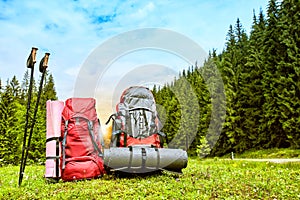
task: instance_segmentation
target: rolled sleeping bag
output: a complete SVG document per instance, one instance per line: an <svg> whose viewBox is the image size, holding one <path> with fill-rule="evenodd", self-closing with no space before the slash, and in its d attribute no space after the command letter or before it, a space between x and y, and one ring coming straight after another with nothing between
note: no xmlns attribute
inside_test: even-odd
<svg viewBox="0 0 300 200"><path fill-rule="evenodd" d="M187 152L181 149L155 148L151 147L133 146L131 147L124 147L120 148L116 147L112 147L109 149L104 149L104 164L111 169L116 171L120 171L128 173L147 173L156 171L161 170L166 170L174 172L181 173L183 168L186 168L188 160Z"/></svg>
<svg viewBox="0 0 300 200"><path fill-rule="evenodd" d="M61 125L62 111L64 107L64 102L62 101L54 101L48 100L46 103L47 116L46 121L46 126L47 130L46 135L46 156L45 171L45 175L44 175L47 180L53 179L54 180L58 180L61 176L60 162L61 148L60 142L61 130Z"/></svg>

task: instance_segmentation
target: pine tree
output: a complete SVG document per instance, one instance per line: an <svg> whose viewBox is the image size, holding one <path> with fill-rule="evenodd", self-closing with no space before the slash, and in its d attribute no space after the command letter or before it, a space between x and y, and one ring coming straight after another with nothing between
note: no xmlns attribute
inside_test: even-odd
<svg viewBox="0 0 300 200"><path fill-rule="evenodd" d="M30 75L28 69L27 69L24 74L23 77L21 85L21 96L22 104L27 104L28 100L28 92L30 81ZM32 94L33 94L32 96L37 93L37 88L35 79L33 78Z"/></svg>
<svg viewBox="0 0 300 200"><path fill-rule="evenodd" d="M45 100L40 102L42 103L44 103L48 100L57 100L57 96L54 84L54 79L52 75L53 74L50 74L46 76L45 83L44 85L42 98Z"/></svg>
<svg viewBox="0 0 300 200"><path fill-rule="evenodd" d="M263 112L263 117L260 124L260 132L265 136L261 137L260 135L260 143L264 148L277 147L289 147L286 134L283 129L281 121L282 116L281 109L280 110L282 100L279 95L281 94L282 86L280 82L282 76L280 73L279 64L282 58L283 54L282 47L279 40L280 36L280 28L278 27L279 9L276 0L270 0L267 12L268 17L267 20L267 25L265 30L263 52L264 50L264 64L263 83L264 103L262 108Z"/></svg>
<svg viewBox="0 0 300 200"><path fill-rule="evenodd" d="M13 76L12 80L10 82L10 86L12 90L12 94L16 100L20 100L21 98L21 88L19 82L16 77L17 76Z"/></svg>
<svg viewBox="0 0 300 200"><path fill-rule="evenodd" d="M29 81L30 77L28 69L27 69L24 74L23 77L21 85L21 99L23 99L23 103L27 102L27 94L29 86Z"/></svg>
<svg viewBox="0 0 300 200"><path fill-rule="evenodd" d="M288 143L294 148L300 148L300 136L299 134L300 130L299 126L300 118L300 104L299 100L300 90L300 55L299 57L300 49L300 39L299 35L300 31L300 27L298 23L300 19L299 13L300 9L300 2L296 0L284 0L282 2L278 16L278 28L280 32L279 36L280 50L280 61L277 68L278 77L281 77L277 81L278 89L276 94L278 99L278 107L277 112L280 112L280 117L279 122L281 126L282 130L286 135Z"/></svg>
<svg viewBox="0 0 300 200"><path fill-rule="evenodd" d="M201 138L205 137L209 146L209 149L213 149L218 140L222 130L222 123L224 122L226 113L226 106L224 85L218 70L220 62L219 57L213 53L211 57L205 62L203 67L200 70L205 83L206 88L202 87L201 97L199 99L201 114L200 124L200 128L203 132L199 135L197 139L198 140L197 147L201 142Z"/></svg>
<svg viewBox="0 0 300 200"><path fill-rule="evenodd" d="M252 29L249 41L249 51L246 62L243 75L243 85L241 101L241 106L243 109L243 115L244 115L242 123L243 131L247 133L249 141L249 145L253 148L258 146L258 141L261 134L259 130L259 125L263 114L262 110L263 100L264 93L263 95L262 80L263 72L264 68L263 59L264 52L262 50L263 44L263 35L265 30L266 24L262 10L260 10L258 21L254 13Z"/></svg>
<svg viewBox="0 0 300 200"><path fill-rule="evenodd" d="M20 148L21 144L20 143L21 139L20 137L22 132L22 128L23 123L21 122L22 118L19 117L22 116L22 112L24 111L24 107L20 105L15 96L14 97L14 92L9 80L8 80L4 90L1 95L0 108L0 153L1 151L0 157L1 163L6 164L18 164L20 157L19 157L21 149Z"/></svg>
<svg viewBox="0 0 300 200"><path fill-rule="evenodd" d="M172 90L170 85L165 85L165 86L161 88L158 92L155 97L156 99L156 103L161 106L158 106L157 109L158 113L163 124L163 128L162 130L166 135L166 140L170 143L168 147L173 147L179 144L175 143L177 142L172 141L179 129L179 122L181 115L178 100L175 96Z"/></svg>
<svg viewBox="0 0 300 200"><path fill-rule="evenodd" d="M248 149L251 144L250 140L249 142L248 132L245 131L242 124L244 120L245 116L244 105L248 98L244 98L244 94L243 91L247 91L247 86L248 82L245 80L245 76L248 72L245 66L249 50L248 37L239 19L237 19L235 29L236 41L237 41L236 45L235 56L237 60L235 81L236 85L236 90L235 88L236 96L236 100L234 103L237 117L235 121L236 125L236 137L235 135L236 144L234 148L235 152L242 152L247 149Z"/></svg>
<svg viewBox="0 0 300 200"><path fill-rule="evenodd" d="M222 54L222 58L220 62L220 69L222 76L225 88L226 98L226 116L222 132L218 141L218 142L213 150L213 154L217 155L218 154L222 154L233 150L236 143L235 136L237 129L235 122L238 117L236 113L235 105L237 101L236 96L237 98L237 84L236 80L237 76L237 68L236 47L237 43L233 27L231 24L228 31L225 51Z"/></svg>

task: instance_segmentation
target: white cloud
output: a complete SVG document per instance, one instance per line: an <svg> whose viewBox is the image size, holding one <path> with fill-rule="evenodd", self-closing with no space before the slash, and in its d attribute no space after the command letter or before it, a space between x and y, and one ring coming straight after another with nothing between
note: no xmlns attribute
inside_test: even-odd
<svg viewBox="0 0 300 200"><path fill-rule="evenodd" d="M149 15L154 9L155 7L153 2L150 2L148 3L143 7L137 10L137 12L132 13L132 17L139 20L142 19L143 19Z"/></svg>

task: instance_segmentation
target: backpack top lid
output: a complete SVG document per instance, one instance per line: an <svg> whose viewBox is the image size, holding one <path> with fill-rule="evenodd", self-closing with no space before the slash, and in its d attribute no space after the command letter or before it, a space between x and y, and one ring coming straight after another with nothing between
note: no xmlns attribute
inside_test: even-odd
<svg viewBox="0 0 300 200"><path fill-rule="evenodd" d="M156 106L153 94L152 93L148 88L140 86L132 86L124 91L121 96L120 99L120 103L123 103L126 108L130 110L131 109L138 108L142 108L147 109L153 112L156 112Z"/></svg>
<svg viewBox="0 0 300 200"><path fill-rule="evenodd" d="M66 100L65 106L62 113L62 118L63 116L64 120L68 120L75 117L82 117L88 119L92 121L97 120L97 116L95 107L96 101L94 98L70 98Z"/></svg>

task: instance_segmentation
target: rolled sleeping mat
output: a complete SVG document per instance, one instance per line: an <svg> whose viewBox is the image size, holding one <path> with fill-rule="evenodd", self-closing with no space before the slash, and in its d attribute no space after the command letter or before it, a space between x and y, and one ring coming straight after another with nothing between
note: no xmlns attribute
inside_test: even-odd
<svg viewBox="0 0 300 200"><path fill-rule="evenodd" d="M46 126L47 130L46 135L46 156L45 171L45 175L44 175L47 180L53 179L54 180L58 180L61 176L60 162L61 148L60 142L61 130L61 125L62 111L64 107L64 102L62 101L54 101L48 100L46 103L47 118L46 119Z"/></svg>
<svg viewBox="0 0 300 200"><path fill-rule="evenodd" d="M113 170L125 172L130 173L147 173L156 171L161 170L166 170L179 173L182 173L182 169L187 166L188 159L187 152L181 149L176 149L158 148L146 147L135 146L131 147L126 147L120 148L116 147L112 147L109 149L104 149L104 164L109 168Z"/></svg>

